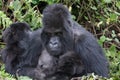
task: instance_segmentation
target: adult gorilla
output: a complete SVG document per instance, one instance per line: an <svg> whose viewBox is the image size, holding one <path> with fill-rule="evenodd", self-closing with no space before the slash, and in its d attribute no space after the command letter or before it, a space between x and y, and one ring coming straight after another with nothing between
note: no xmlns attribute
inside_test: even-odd
<svg viewBox="0 0 120 80"><path fill-rule="evenodd" d="M21 69L20 70L22 74L26 73L25 71L26 69L36 67L38 62L39 56L42 49L43 48L39 48L42 47L40 38L40 34L41 30L40 29L36 31L32 31L30 30L30 26L26 23L21 22L17 22L12 24L11 23L10 27L9 27L4 31L2 35L3 39L6 44L6 47L0 52L2 56L3 61L5 64L5 70L11 74L15 75L17 70Z"/></svg>
<svg viewBox="0 0 120 80"><path fill-rule="evenodd" d="M60 73L60 77L62 72L63 75L74 76L80 76L80 74L85 75L89 73L94 73L100 76L107 77L108 77L108 63L105 57L104 53L102 49L97 42L97 41L91 33L87 31L80 25L73 20L72 21L71 15L67 8L65 7L61 4L54 4L45 8L43 12L43 27L44 25L41 35L41 37L43 44L49 53L54 56L59 58L60 56L67 55L65 54L69 51L73 51L75 56L76 54L82 59L76 58L78 57L74 58L74 61L80 60L81 60L84 66L84 70L80 73L75 69L74 68L77 63L74 65L69 65L64 64L65 61L68 61L70 63L69 59L67 60L67 58L63 60L64 59L59 59L58 64L59 66L64 65L64 68L66 69L58 69L58 76ZM71 58L73 56L72 54ZM63 64L62 63L63 61Z"/></svg>

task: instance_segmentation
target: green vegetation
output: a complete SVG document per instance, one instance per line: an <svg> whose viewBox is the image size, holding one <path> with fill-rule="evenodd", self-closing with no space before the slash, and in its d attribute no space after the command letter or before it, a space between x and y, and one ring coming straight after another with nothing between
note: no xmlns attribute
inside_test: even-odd
<svg viewBox="0 0 120 80"><path fill-rule="evenodd" d="M6 28L12 23L18 21L25 22L29 23L33 31L34 30L40 28L42 24L41 23L42 11L46 5L56 3L62 3L66 5L72 13L73 19L82 25L88 30L95 35L96 38L98 38L98 43L99 41L100 45L104 47L105 53L109 61L110 67L109 65L110 71L110 78L108 79L107 80L119 80L120 78L120 0L13 0L6 0L6 3L4 0L0 0L0 51L4 46L4 44L1 39L1 35L2 31ZM0 60L0 65L2 65L2 67L0 69L0 80L15 80L12 76L7 73L5 73L3 65ZM98 79L99 77L99 80L105 80L107 79L103 79L100 77L96 76L93 74L89 75L91 76L84 76L81 78L79 79L85 80L90 79L88 80ZM19 77L19 80L32 80L27 77Z"/></svg>

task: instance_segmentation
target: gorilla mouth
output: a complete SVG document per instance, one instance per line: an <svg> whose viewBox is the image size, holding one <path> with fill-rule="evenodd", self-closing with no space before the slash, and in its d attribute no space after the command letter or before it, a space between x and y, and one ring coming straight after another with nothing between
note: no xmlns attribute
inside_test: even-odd
<svg viewBox="0 0 120 80"><path fill-rule="evenodd" d="M56 49L52 50L52 48L49 53L54 56L59 56L61 54L61 50L60 49Z"/></svg>
<svg viewBox="0 0 120 80"><path fill-rule="evenodd" d="M56 51L60 49L61 48L57 46L55 47L50 48L51 51Z"/></svg>
<svg viewBox="0 0 120 80"><path fill-rule="evenodd" d="M52 54L53 53L57 53L61 51L59 48L53 48L55 49L51 49Z"/></svg>

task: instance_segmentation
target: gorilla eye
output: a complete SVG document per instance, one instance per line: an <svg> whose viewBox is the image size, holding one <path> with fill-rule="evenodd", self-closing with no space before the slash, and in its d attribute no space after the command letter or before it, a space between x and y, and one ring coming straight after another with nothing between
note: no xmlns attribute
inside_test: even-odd
<svg viewBox="0 0 120 80"><path fill-rule="evenodd" d="M64 33L61 32L56 32L55 35L60 36Z"/></svg>
<svg viewBox="0 0 120 80"><path fill-rule="evenodd" d="M45 34L48 36L51 36L51 33L46 32Z"/></svg>

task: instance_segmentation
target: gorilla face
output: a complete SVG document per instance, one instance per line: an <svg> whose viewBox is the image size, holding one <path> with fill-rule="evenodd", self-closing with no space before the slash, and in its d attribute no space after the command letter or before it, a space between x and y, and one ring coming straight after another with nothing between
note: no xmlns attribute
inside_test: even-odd
<svg viewBox="0 0 120 80"><path fill-rule="evenodd" d="M51 51L48 52L56 53L59 54L61 51L61 47L60 38L58 36L54 36L50 38L49 43L48 41L47 49Z"/></svg>
<svg viewBox="0 0 120 80"><path fill-rule="evenodd" d="M61 31L59 30L60 31L54 30L49 30L51 29L46 30L48 29L44 29L41 35L42 38L40 39L42 39L45 46L48 52L54 56L58 56L61 55L62 51L63 53L62 49L63 51L62 37L63 35Z"/></svg>

